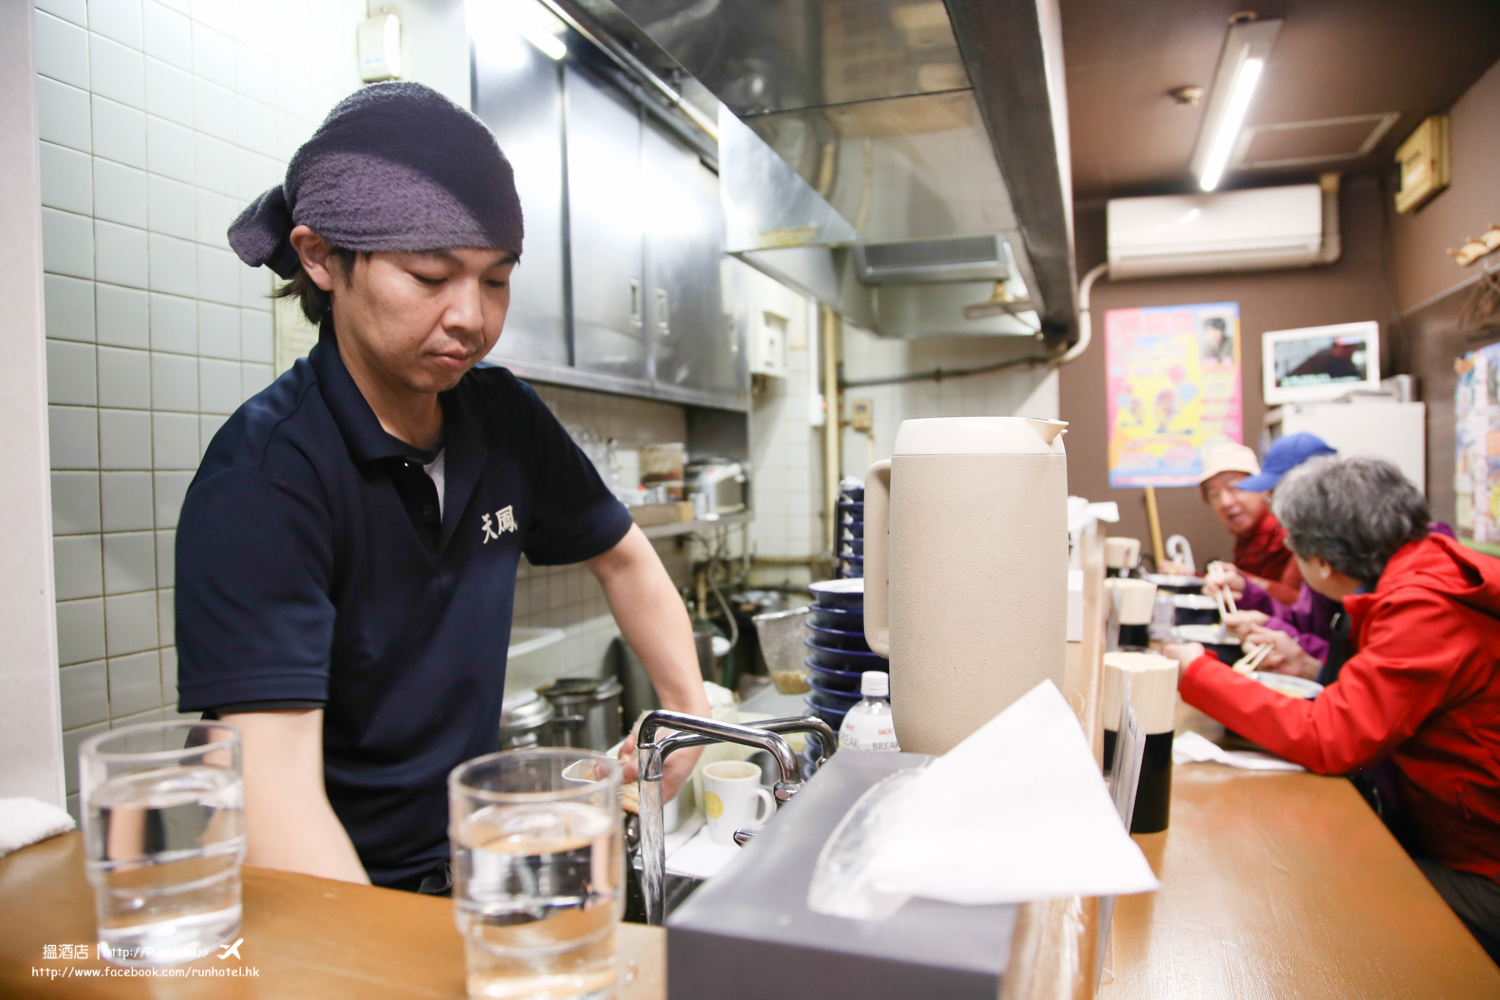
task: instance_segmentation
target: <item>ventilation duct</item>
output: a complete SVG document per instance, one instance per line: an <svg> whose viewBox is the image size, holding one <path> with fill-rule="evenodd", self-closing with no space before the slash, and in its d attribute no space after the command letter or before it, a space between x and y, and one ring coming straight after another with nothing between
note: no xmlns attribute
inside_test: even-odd
<svg viewBox="0 0 1500 1000"><path fill-rule="evenodd" d="M979 281L1005 281L1010 275L1004 239L998 236L986 235L954 238L862 245L855 248L857 274L860 281L867 285Z"/></svg>

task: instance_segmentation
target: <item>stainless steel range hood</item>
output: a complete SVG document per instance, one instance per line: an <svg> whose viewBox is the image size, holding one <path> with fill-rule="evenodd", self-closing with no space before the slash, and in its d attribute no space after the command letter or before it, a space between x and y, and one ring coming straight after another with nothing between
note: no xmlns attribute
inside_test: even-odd
<svg viewBox="0 0 1500 1000"><path fill-rule="evenodd" d="M1074 327L1074 282L1060 46L1055 4L1046 0L616 0L566 0L623 41L645 65L687 93L685 73L721 101L719 160L726 203L726 249L817 296L882 335L1030 333L1038 325L1054 340L1071 339ZM899 244L885 256L951 259L964 239L988 237L1005 251L988 272L962 260L947 274L935 266L904 281L874 275L853 259L852 246ZM987 311L963 308L992 299L1016 301L1015 306Z"/></svg>

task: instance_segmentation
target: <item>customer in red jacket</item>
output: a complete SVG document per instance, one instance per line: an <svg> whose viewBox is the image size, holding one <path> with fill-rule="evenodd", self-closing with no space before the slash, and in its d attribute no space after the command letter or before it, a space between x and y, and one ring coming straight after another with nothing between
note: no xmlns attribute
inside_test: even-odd
<svg viewBox="0 0 1500 1000"><path fill-rule="evenodd" d="M1332 655L1323 676L1329 685L1314 701L1289 698L1231 670L1196 644L1166 647L1184 666L1179 687L1183 700L1272 751L1323 775L1373 769L1386 761L1419 840L1417 864L1490 953L1500 961L1500 660L1500 563L1429 531L1426 500L1392 465L1376 458L1316 458L1286 477L1276 491L1275 507L1305 579L1316 591L1341 602L1350 622L1346 660Z"/></svg>

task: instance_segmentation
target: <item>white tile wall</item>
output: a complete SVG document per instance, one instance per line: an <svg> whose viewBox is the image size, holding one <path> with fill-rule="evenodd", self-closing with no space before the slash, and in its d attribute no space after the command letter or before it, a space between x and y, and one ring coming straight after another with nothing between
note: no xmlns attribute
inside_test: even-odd
<svg viewBox="0 0 1500 1000"><path fill-rule="evenodd" d="M819 391L815 383L817 331L807 329L810 310L804 297L772 285L769 279L754 273L750 285L758 299L791 318L786 377L758 379L754 388L751 421L751 491L755 518L750 527L751 544L757 555L794 558L807 557L827 550L823 540L821 501L821 429L811 424L812 401ZM754 568L752 584L802 586L812 579L810 566L762 564Z"/></svg>
<svg viewBox="0 0 1500 1000"><path fill-rule="evenodd" d="M281 180L287 156L334 103L358 86L354 28L366 13L366 0L37 0L38 105L43 171L45 298L48 343L53 504L65 742L70 754L83 737L112 725L173 714L177 662L172 636L175 527L183 496L211 435L242 400L270 382L272 347L268 272L243 267L228 249L225 230L247 201Z"/></svg>
<svg viewBox="0 0 1500 1000"><path fill-rule="evenodd" d="M609 647L619 633L599 584L585 566L533 567L523 559L518 570L513 620L515 625L563 628L566 636L561 645L559 676L598 676L607 668ZM681 406L534 383L533 388L565 426L585 430L600 439L615 438L621 448L635 448L648 443L686 440L686 412ZM669 539L656 542L655 548L679 587L691 581L691 550Z"/></svg>
<svg viewBox="0 0 1500 1000"><path fill-rule="evenodd" d="M36 63L38 72L47 77L81 88L89 88L89 57L87 33L80 27L57 17L39 11L36 18Z"/></svg>
<svg viewBox="0 0 1500 1000"><path fill-rule="evenodd" d="M150 346L150 316L147 292L139 289L100 283L96 288L98 343L143 350Z"/></svg>
<svg viewBox="0 0 1500 1000"><path fill-rule="evenodd" d="M88 279L94 278L94 254L92 226L89 217L42 207L44 261L52 273Z"/></svg>
<svg viewBox="0 0 1500 1000"><path fill-rule="evenodd" d="M95 341L95 287L93 282L47 273L44 277L45 296L44 303L46 334L47 338Z"/></svg>
<svg viewBox="0 0 1500 1000"><path fill-rule="evenodd" d="M40 146L42 205L86 216L94 211L90 156L57 144L42 142Z"/></svg>
<svg viewBox="0 0 1500 1000"><path fill-rule="evenodd" d="M90 80L86 85L96 94L141 110L145 108L144 64L141 52L96 35L89 44Z"/></svg>
<svg viewBox="0 0 1500 1000"><path fill-rule="evenodd" d="M41 75L37 80L38 94L39 135L42 140L61 144L85 152L91 152L91 128L88 92L53 80Z"/></svg>
<svg viewBox="0 0 1500 1000"><path fill-rule="evenodd" d="M868 397L874 401L874 452L863 435L846 429L843 443L844 473L863 479L871 459L889 458L897 429L904 419L953 416L1029 416L1055 419L1059 411L1056 370L1040 367L1003 370L983 375L873 387L849 391L848 397ZM1035 353L1035 343L1028 338L925 338L905 341L883 339L853 327L845 327L843 367L847 378L854 379L941 367L949 371Z"/></svg>
<svg viewBox="0 0 1500 1000"><path fill-rule="evenodd" d="M102 530L106 532L119 532L149 530L155 526L154 517L152 478L150 472L105 472L97 475L97 504L102 516Z"/></svg>
<svg viewBox="0 0 1500 1000"><path fill-rule="evenodd" d="M119 164L96 156L93 160L94 214L97 219L145 229L148 215L147 190L147 175L145 171Z"/></svg>
<svg viewBox="0 0 1500 1000"><path fill-rule="evenodd" d="M144 351L100 346L97 350L97 362L100 406L150 410L152 403L151 380L149 354Z"/></svg>
<svg viewBox="0 0 1500 1000"><path fill-rule="evenodd" d="M97 532L101 529L101 501L100 476L98 472L58 471L51 474L51 495L54 533L64 535Z"/></svg>
<svg viewBox="0 0 1500 1000"><path fill-rule="evenodd" d="M109 714L109 703L106 664L103 660L60 668L60 679L62 710L62 722L65 730L107 721Z"/></svg>
<svg viewBox="0 0 1500 1000"><path fill-rule="evenodd" d="M146 412L100 409L98 413L99 423L99 467L104 470L148 470L152 467L151 414Z"/></svg>
<svg viewBox="0 0 1500 1000"><path fill-rule="evenodd" d="M95 154L138 168L146 169L146 135L144 114L140 110L94 95L91 102L93 145Z"/></svg>

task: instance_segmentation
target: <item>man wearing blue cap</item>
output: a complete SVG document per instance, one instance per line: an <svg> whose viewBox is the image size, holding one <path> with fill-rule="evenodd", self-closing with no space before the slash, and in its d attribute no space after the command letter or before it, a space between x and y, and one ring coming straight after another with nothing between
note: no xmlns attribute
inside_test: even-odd
<svg viewBox="0 0 1500 1000"><path fill-rule="evenodd" d="M253 202L229 229L229 243L247 265L271 267L321 333L309 356L241 406L213 438L183 504L177 537L176 610L180 710L221 718L241 728L249 863L430 893L449 889L446 775L462 761L497 750L517 565L588 564L666 708L709 715L686 609L653 548L535 392L502 367L476 368L500 337L510 300L510 279L522 253L522 215L510 165L479 119L420 84L369 85L340 103L290 162L285 181ZM693 763L680 753L666 777L669 796Z"/></svg>
<svg viewBox="0 0 1500 1000"><path fill-rule="evenodd" d="M1242 490L1265 493L1273 491L1287 473L1309 459L1321 455L1336 455L1336 450L1312 433L1303 432L1281 437L1274 441L1267 450L1261 465L1261 472L1242 480L1237 486Z"/></svg>

